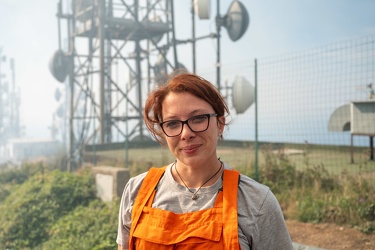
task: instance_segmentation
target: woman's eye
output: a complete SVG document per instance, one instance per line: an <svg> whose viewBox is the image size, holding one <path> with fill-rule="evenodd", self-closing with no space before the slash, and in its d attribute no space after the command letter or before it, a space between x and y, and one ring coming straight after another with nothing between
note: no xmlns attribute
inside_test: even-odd
<svg viewBox="0 0 375 250"><path fill-rule="evenodd" d="M194 123L199 123L204 122L207 118L207 117L203 115L201 116L197 116L193 117L191 121Z"/></svg>
<svg viewBox="0 0 375 250"><path fill-rule="evenodd" d="M166 125L168 128L175 128L179 126L180 122L176 121L169 121L171 122L167 122Z"/></svg>

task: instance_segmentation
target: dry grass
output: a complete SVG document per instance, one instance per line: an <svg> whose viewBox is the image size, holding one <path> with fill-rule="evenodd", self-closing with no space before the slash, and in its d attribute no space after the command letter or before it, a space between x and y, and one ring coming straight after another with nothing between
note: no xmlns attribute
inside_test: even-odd
<svg viewBox="0 0 375 250"><path fill-rule="evenodd" d="M339 175L344 172L348 174L361 175L365 178L375 180L375 161L370 161L367 149L359 148L355 148L354 155L354 163L351 163L351 157L349 147L322 146L297 144L293 144L275 148L272 152L276 154L285 154L292 163L297 169L302 170L309 166L322 166L332 174ZM136 168L135 173L144 171L153 166L162 166L172 162L175 158L166 147L153 147L155 148L135 149L129 149L127 160L125 150L117 150L97 152L95 156L97 162L96 165L108 165L118 167L123 167ZM244 147L239 147L219 146L217 151L220 158L225 162L244 173L250 173L254 172L255 158L254 146ZM261 167L264 161L262 150L261 146L258 155L258 166ZM86 153L86 157L91 163L93 158L93 153Z"/></svg>

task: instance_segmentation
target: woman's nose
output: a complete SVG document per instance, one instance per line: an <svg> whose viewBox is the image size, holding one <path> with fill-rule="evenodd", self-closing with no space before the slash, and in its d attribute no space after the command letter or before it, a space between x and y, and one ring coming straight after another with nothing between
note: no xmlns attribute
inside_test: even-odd
<svg viewBox="0 0 375 250"><path fill-rule="evenodd" d="M181 139L188 139L194 136L195 134L195 132L191 130L189 126L187 124L183 124L181 135Z"/></svg>

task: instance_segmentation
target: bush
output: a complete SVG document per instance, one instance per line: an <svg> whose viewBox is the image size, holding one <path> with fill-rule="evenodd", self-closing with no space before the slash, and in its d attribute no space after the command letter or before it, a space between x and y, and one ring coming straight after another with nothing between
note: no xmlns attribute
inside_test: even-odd
<svg viewBox="0 0 375 250"><path fill-rule="evenodd" d="M48 233L55 221L73 210L78 206L85 206L96 197L94 182L91 172L87 171L80 176L64 172L54 171L52 172L40 173L33 176L20 186L15 186L15 188L0 205L1 214L0 215L0 249L32 249L48 239Z"/></svg>
<svg viewBox="0 0 375 250"><path fill-rule="evenodd" d="M27 180L30 177L38 173L39 173L43 172L45 168L46 168L42 162L36 164L26 163L22 164L20 168L18 168L15 166L8 168L7 168L0 172L0 185L3 184L21 184Z"/></svg>
<svg viewBox="0 0 375 250"><path fill-rule="evenodd" d="M299 203L299 208L298 219L303 222L311 222L318 223L324 221L325 202L316 198L316 197L312 198L311 196L305 196Z"/></svg>
<svg viewBox="0 0 375 250"><path fill-rule="evenodd" d="M260 182L270 187L277 197L284 212L285 217L296 219L305 222L322 223L320 222L332 222L338 224L344 224L353 226L367 233L375 232L375 187L368 182L368 180L361 178L361 175L353 176L344 171L341 176L336 176L331 174L325 169L324 164L310 166L308 157L309 147L306 151L304 161L306 165L306 169L302 171L298 171L283 152L283 149L279 149L276 154L270 150L271 146L264 146L263 151L265 161L264 165L260 167Z"/></svg>
<svg viewBox="0 0 375 250"><path fill-rule="evenodd" d="M270 188L275 194L279 194L285 191L294 187L296 179L297 171L295 167L289 160L283 152L283 150L279 150L277 154L272 153L270 147L266 146L262 148L265 160L265 164L261 167L260 174L260 182L270 187Z"/></svg>
<svg viewBox="0 0 375 250"><path fill-rule="evenodd" d="M112 249L117 249L116 241L118 216L119 200L107 204L98 200L94 200L87 207L83 206L79 206L71 213L59 219L50 231L50 237L48 241L44 243L42 249L72 249L72 245L76 249L93 249L97 250Z"/></svg>

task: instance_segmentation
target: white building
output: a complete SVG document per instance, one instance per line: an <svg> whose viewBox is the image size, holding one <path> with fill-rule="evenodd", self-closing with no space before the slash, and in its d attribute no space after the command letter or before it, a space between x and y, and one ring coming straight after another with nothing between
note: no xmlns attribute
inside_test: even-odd
<svg viewBox="0 0 375 250"><path fill-rule="evenodd" d="M0 151L0 163L9 161L14 162L18 162L35 158L52 156L56 154L61 146L60 142L56 140L52 139L38 139L20 138L12 139L8 140L6 144L4 149Z"/></svg>

